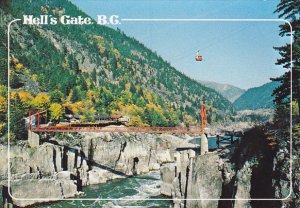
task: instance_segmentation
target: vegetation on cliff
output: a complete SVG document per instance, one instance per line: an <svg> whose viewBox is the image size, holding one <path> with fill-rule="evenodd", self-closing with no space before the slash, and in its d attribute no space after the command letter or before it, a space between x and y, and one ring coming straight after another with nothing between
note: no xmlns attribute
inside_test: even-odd
<svg viewBox="0 0 300 208"><path fill-rule="evenodd" d="M51 121L59 121L65 112L79 114L82 120L92 121L95 114L113 114L130 115L130 125L139 126L151 125L152 126L160 126L195 125L199 120L199 112L200 101L205 99L209 112L209 122L216 122L229 119L229 115L233 112L233 107L230 102L215 91L202 85L178 71L154 52L133 38L127 36L121 31L98 25L47 25L31 26L14 23L11 36L11 87L13 92L10 96L13 102L21 103L22 110L11 111L11 117L19 116L25 118L29 109L51 110ZM7 23L14 18L22 18L23 14L60 16L64 14L87 17L88 16L67 0L59 0L45 1L41 0L31 1L12 0L9 5L0 10L1 20L0 26L3 37L7 35L6 31ZM1 39L0 71L1 75L1 88L7 85L6 58L6 50L7 44L5 39ZM5 120L6 108L1 109L2 116L1 120L2 132L5 132ZM5 100L3 95L0 99ZM13 133L17 130L12 128Z"/></svg>

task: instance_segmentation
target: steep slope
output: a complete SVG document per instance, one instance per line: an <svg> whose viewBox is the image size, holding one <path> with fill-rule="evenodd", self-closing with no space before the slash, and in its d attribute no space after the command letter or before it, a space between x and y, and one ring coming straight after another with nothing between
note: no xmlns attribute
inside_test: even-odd
<svg viewBox="0 0 300 208"><path fill-rule="evenodd" d="M211 81L202 81L200 80L199 82L204 85L215 90L225 97L226 98L232 103L242 95L242 94L246 91L242 89L232 85L228 84L224 84Z"/></svg>
<svg viewBox="0 0 300 208"><path fill-rule="evenodd" d="M13 24L11 37L12 69L11 87L17 92L21 90L31 93L27 97L31 99L24 111L32 108L45 109L55 102L59 105L53 106L53 110L61 109L60 104L67 110L80 115L86 120L91 120L95 114L116 114L131 115L133 125L173 126L188 121L190 125L196 122L199 118L198 108L202 99L206 99L206 104L210 106L209 111L209 122L228 119L233 110L231 103L215 91L202 85L178 71L158 55L133 38L126 36L123 32L95 24L91 25L45 25L33 26L23 25L19 22ZM5 38L7 23L14 18L22 18L24 14L31 14L38 17L42 14L58 17L65 14L75 17L80 15L84 17L88 16L67 0L58 0L46 1L42 0L28 1L12 0L9 6L0 11L1 30L5 31L4 36ZM44 101L48 99L51 103L39 104L40 100ZM1 39L1 45L6 47L6 40ZM52 118L58 120L62 115ZM47 93L41 95L41 91ZM20 96L21 100L25 97Z"/></svg>
<svg viewBox="0 0 300 208"><path fill-rule="evenodd" d="M276 82L271 82L263 85L259 87L251 88L249 89L242 95L233 103L237 111L238 110L247 110L245 109L253 110L261 108L269 108L273 107L273 100L272 93L275 88L279 86L280 85Z"/></svg>

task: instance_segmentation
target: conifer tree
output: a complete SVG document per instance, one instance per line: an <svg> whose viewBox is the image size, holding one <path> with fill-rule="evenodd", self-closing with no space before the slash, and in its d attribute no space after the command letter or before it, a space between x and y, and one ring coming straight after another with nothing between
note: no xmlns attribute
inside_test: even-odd
<svg viewBox="0 0 300 208"><path fill-rule="evenodd" d="M24 119L25 115L24 113L26 112L23 106L19 96L17 93L16 95L12 100L11 98L11 102L10 109L11 107L10 116L10 130L14 135L17 139L26 139L25 121Z"/></svg>
<svg viewBox="0 0 300 208"><path fill-rule="evenodd" d="M273 95L275 95L275 103L279 106L285 105L290 103L291 82L292 80L292 99L297 102L299 110L300 102L300 21L299 17L300 7L300 0L281 0L274 12L279 13L279 18L283 18L289 21L292 27L292 32L288 21L280 26L280 36L293 36L293 42L292 47L290 43L280 47L274 47L278 51L281 57L281 58L277 60L277 65L281 65L288 70L287 72L280 77L271 79L272 80L277 81L282 84L273 91ZM292 54L291 51L291 46L292 48ZM292 65L291 62L291 57L292 59Z"/></svg>

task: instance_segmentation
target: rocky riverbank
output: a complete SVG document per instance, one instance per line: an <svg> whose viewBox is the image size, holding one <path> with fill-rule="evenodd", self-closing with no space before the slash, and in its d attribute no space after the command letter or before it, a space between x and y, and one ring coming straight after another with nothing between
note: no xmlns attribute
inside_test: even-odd
<svg viewBox="0 0 300 208"><path fill-rule="evenodd" d="M12 146L10 152L11 179L12 179L10 192L15 198L10 198L8 194L8 190L6 186L8 173L7 164L7 146L0 146L0 153L4 156L0 158L0 172L2 184L4 184L3 193L5 203L12 204L23 207L37 203L59 200L65 198L73 197L81 193L82 187L93 184L104 183L109 180L126 177L159 169L161 164L170 162L174 162L174 154L177 148L195 147L193 144L188 143L187 139L177 137L170 135L130 134L111 133L83 133L79 135L62 135L58 137L49 138L49 136L45 137L45 142L36 148L31 148L26 145L20 145ZM18 198L29 199L35 200L17 200Z"/></svg>
<svg viewBox="0 0 300 208"><path fill-rule="evenodd" d="M289 139L287 135L279 134L265 134L266 131L259 128L254 128L246 133L243 139L231 147L220 151L211 152L204 155L198 155L192 150L180 151L174 154L175 163L167 164L163 164L160 169L162 182L161 187L161 193L167 196L172 197L175 208L192 208L196 207L215 208L259 208L264 207L269 208L290 207L288 208L298 207L299 203L296 196L299 196L299 177L297 180L297 174L292 174L294 182L290 196L290 176L289 169L290 165L289 160L290 155L287 148ZM274 142L277 136L281 141L277 147ZM299 169L299 165L294 168L293 173L297 173ZM278 199L276 200L246 200L248 199Z"/></svg>
<svg viewBox="0 0 300 208"><path fill-rule="evenodd" d="M7 146L0 146L0 167L1 185L4 185L3 194L5 203L23 207L30 205L73 197L82 193L82 187L95 184L105 183L110 180L146 173L152 170L160 170L161 176L161 194L171 198L175 208L210 207L215 208L226 207L230 208L287 207L291 208L299 202L293 199L299 195L297 174L292 174L294 182L292 196L288 200L280 201L230 200L235 199L263 198L278 199L287 197L290 192L290 186L288 138L282 139L278 146L274 145L274 134L266 134L260 129L253 129L245 134L244 139L225 149L208 153L200 156L195 150L195 145L190 143L192 138L187 136L179 137L168 135L105 133L66 134L58 136L42 136L43 144L35 148L31 148L26 145L17 145L11 146L10 156L11 176L12 182L10 191L14 197L35 200L19 200L9 197L7 186ZM293 173L297 173L299 165L294 167ZM288 135L276 135L284 138Z"/></svg>

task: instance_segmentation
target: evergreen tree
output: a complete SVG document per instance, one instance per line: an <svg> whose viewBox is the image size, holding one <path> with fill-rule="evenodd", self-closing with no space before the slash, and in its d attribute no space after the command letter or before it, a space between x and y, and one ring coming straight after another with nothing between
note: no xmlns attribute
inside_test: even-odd
<svg viewBox="0 0 300 208"><path fill-rule="evenodd" d="M91 74L91 80L95 83L97 83L97 73L95 69L94 68Z"/></svg>
<svg viewBox="0 0 300 208"><path fill-rule="evenodd" d="M80 100L80 97L78 89L75 87L74 87L72 91L71 101L74 102L76 102Z"/></svg>
<svg viewBox="0 0 300 208"><path fill-rule="evenodd" d="M8 6L10 2L10 0L1 0L0 3L0 8L4 8Z"/></svg>
<svg viewBox="0 0 300 208"><path fill-rule="evenodd" d="M299 0L281 0L276 9L275 12L279 13L279 18L284 18L289 21L292 27L293 31L291 31L291 27L287 22L280 26L280 36L289 36L293 35L292 55L291 52L291 45L287 44L284 46L274 48L279 51L281 58L277 60L276 64L281 65L289 71L284 74L280 77L271 79L272 80L277 81L282 84L273 91L273 95L275 95L275 103L279 106L284 106L290 102L291 86L291 80L292 82L292 93L293 101L296 101L298 104L298 110L300 106L300 25L299 12L300 14ZM291 63L291 57L292 59L292 66Z"/></svg>
<svg viewBox="0 0 300 208"><path fill-rule="evenodd" d="M63 93L58 90L53 90L55 91L50 92L50 102L53 103L60 103L62 102L62 98L64 97Z"/></svg>
<svg viewBox="0 0 300 208"><path fill-rule="evenodd" d="M2 85L7 85L7 61L5 48L0 46L0 78L1 76L0 83ZM3 37L5 34L1 30L0 35Z"/></svg>
<svg viewBox="0 0 300 208"><path fill-rule="evenodd" d="M26 110L24 108L18 94L16 94L16 95L12 100L11 98L10 122L10 132L12 132L17 139L26 139L26 132L25 125L25 121L24 119Z"/></svg>
<svg viewBox="0 0 300 208"><path fill-rule="evenodd" d="M11 88L16 89L22 87L23 85L20 80L18 76L15 71L11 71L10 76L10 86Z"/></svg>

